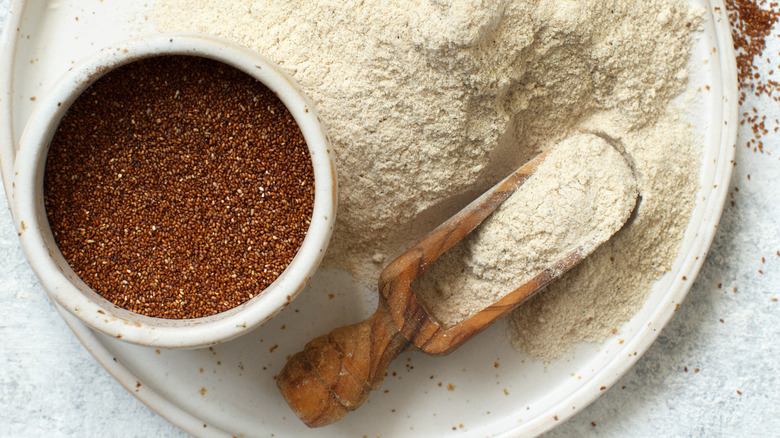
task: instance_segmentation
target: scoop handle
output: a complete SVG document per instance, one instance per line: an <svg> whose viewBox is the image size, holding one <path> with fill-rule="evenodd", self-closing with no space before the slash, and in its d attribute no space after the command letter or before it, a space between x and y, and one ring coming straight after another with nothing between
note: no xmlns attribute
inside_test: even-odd
<svg viewBox="0 0 780 438"><path fill-rule="evenodd" d="M377 311L370 317L359 323L338 328L309 342L304 348L289 359L277 379L277 385L286 401L298 417L309 427L325 426L339 420L347 413L358 408L367 398L370 391L377 388L383 380L388 366L399 354L410 346L410 341L401 334L391 318L383 301L380 301Z"/></svg>

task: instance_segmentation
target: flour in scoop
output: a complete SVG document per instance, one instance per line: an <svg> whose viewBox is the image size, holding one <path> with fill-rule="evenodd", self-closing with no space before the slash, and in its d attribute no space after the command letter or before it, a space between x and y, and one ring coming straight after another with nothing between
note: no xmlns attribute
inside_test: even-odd
<svg viewBox="0 0 780 438"><path fill-rule="evenodd" d="M591 134L579 134L566 139L555 146L533 175L470 234L435 261L426 272L412 283L413 289L432 315L447 327L467 319L531 279L549 266L576 251L585 256L613 235L627 220L636 203L637 187L633 172L622 155L602 138Z"/></svg>

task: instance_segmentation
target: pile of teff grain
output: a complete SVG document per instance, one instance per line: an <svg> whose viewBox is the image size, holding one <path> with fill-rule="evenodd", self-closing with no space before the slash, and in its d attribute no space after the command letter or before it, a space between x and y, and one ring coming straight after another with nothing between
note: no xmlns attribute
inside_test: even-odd
<svg viewBox="0 0 780 438"><path fill-rule="evenodd" d="M736 55L738 78L740 89L739 103L742 107L740 125L748 124L754 136L746 141L745 146L755 152L764 153L763 136L772 132L777 133L780 128L780 120L771 121L754 106L750 111L744 106L750 93L757 98L764 97L780 104L780 84L775 73L780 71L780 64L774 66L772 59L773 53L764 53L767 46L767 38L771 36L772 30L780 18L780 3L775 1L755 0L726 0L725 2L730 22ZM766 75L761 76L759 63L768 65Z"/></svg>
<svg viewBox="0 0 780 438"><path fill-rule="evenodd" d="M53 139L46 163L44 188L46 211L56 242L71 267L88 286L117 305L138 313L161 318L198 318L229 310L265 290L289 264L302 243L311 220L314 191L313 170L308 149L297 124L280 100L267 88L247 74L209 59L185 56L163 56L135 62L108 73L84 92L67 112Z"/></svg>

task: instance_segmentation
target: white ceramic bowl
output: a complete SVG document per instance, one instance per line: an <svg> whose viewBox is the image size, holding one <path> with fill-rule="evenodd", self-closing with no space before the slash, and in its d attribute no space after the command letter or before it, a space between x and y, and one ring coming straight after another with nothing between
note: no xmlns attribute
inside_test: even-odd
<svg viewBox="0 0 780 438"><path fill-rule="evenodd" d="M135 39L107 48L70 70L39 103L24 130L15 164L13 186L13 216L26 257L50 297L87 325L108 335L141 345L168 348L195 348L214 344L237 337L264 323L286 306L302 290L316 270L329 242L335 217L337 188L335 167L329 139L312 103L292 78L271 61L255 52L216 38L193 35L159 35ZM159 55L190 55L213 59L232 66L256 78L278 95L298 123L309 149L314 169L315 193L312 221L301 247L287 269L264 291L245 303L225 312L197 319L174 320L148 317L120 308L91 290L73 271L59 250L50 229L43 201L43 175L50 142L65 112L84 90L105 73L133 61Z"/></svg>

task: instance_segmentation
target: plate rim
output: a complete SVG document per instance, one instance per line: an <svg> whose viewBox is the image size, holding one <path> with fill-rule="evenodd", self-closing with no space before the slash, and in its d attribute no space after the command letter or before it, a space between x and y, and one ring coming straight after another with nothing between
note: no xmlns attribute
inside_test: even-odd
<svg viewBox="0 0 780 438"><path fill-rule="evenodd" d="M655 342L691 289L711 247L725 206L734 165L738 127L738 82L736 58L728 14L723 0L707 0L706 13L710 15L715 29L718 57L722 78L721 83L722 101L718 151L713 178L715 185L707 194L702 221L695 230L696 234L678 272L681 276L674 278L660 302L649 316L649 322L636 331L623 349L630 348L637 352L626 360L616 356L590 378L582 387L525 423L529 434L536 436L548 431L580 412L596 400L634 366L637 362ZM519 425L496 436L507 437L526 430L521 430ZM560 409L565 406L576 406L576 409Z"/></svg>

